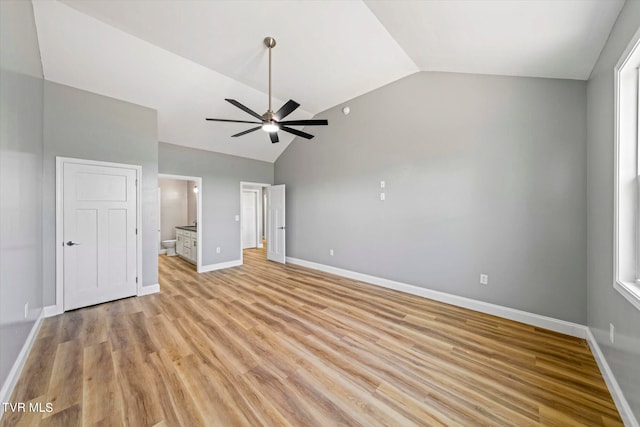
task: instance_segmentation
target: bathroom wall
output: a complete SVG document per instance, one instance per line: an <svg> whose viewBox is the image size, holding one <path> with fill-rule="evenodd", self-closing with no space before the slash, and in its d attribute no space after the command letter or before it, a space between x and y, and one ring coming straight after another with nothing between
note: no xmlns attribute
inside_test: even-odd
<svg viewBox="0 0 640 427"><path fill-rule="evenodd" d="M194 191L196 184L194 181L187 181L187 225L193 225L197 220L197 195Z"/></svg>
<svg viewBox="0 0 640 427"><path fill-rule="evenodd" d="M159 178L158 182L160 191L161 219L161 240L168 240L176 238L175 227L180 226L189 225L188 218L188 208L187 197L188 189L187 181L173 179Z"/></svg>

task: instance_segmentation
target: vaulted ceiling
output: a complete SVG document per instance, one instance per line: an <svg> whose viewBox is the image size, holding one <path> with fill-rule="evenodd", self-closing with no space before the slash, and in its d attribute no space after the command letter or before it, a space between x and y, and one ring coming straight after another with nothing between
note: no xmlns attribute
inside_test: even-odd
<svg viewBox="0 0 640 427"><path fill-rule="evenodd" d="M248 120L252 118L223 100L232 97L262 114L267 108L267 51L262 43L264 36L273 36L278 41L273 53L274 110L291 98L302 104L288 119L309 118L325 110L418 71L441 71L587 80L625 0L435 0L427 1L380 0L302 1L272 0L225 1L203 0L65 0L61 1L33 0L45 79L157 109L160 141L273 162L294 138L280 131L280 143L272 145L264 132L255 132L236 139L229 136L248 128L239 124L205 122L205 116ZM298 139L294 143L314 143Z"/></svg>

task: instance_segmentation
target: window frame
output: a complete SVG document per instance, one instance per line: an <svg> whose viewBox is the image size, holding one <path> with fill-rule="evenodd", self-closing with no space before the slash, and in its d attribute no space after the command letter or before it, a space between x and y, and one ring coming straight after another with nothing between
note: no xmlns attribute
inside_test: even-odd
<svg viewBox="0 0 640 427"><path fill-rule="evenodd" d="M614 209L614 275L613 286L619 292L640 311L640 137L640 30L638 30L625 50L614 70L615 122Z"/></svg>

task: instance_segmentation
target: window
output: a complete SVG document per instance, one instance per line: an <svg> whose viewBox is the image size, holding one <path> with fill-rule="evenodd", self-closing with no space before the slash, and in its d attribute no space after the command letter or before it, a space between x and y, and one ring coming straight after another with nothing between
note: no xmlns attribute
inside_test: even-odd
<svg viewBox="0 0 640 427"><path fill-rule="evenodd" d="M640 173L639 169L640 157L639 143L640 125L640 75L639 71L640 61L640 31L638 31L623 54L615 69L615 162L614 253L614 287L640 310Z"/></svg>

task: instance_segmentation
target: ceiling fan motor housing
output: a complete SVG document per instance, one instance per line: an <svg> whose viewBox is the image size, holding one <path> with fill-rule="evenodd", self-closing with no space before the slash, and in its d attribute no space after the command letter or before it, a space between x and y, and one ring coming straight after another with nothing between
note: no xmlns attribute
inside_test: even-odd
<svg viewBox="0 0 640 427"><path fill-rule="evenodd" d="M262 115L264 121L270 122L274 121L275 117L274 112L270 110L269 110Z"/></svg>

